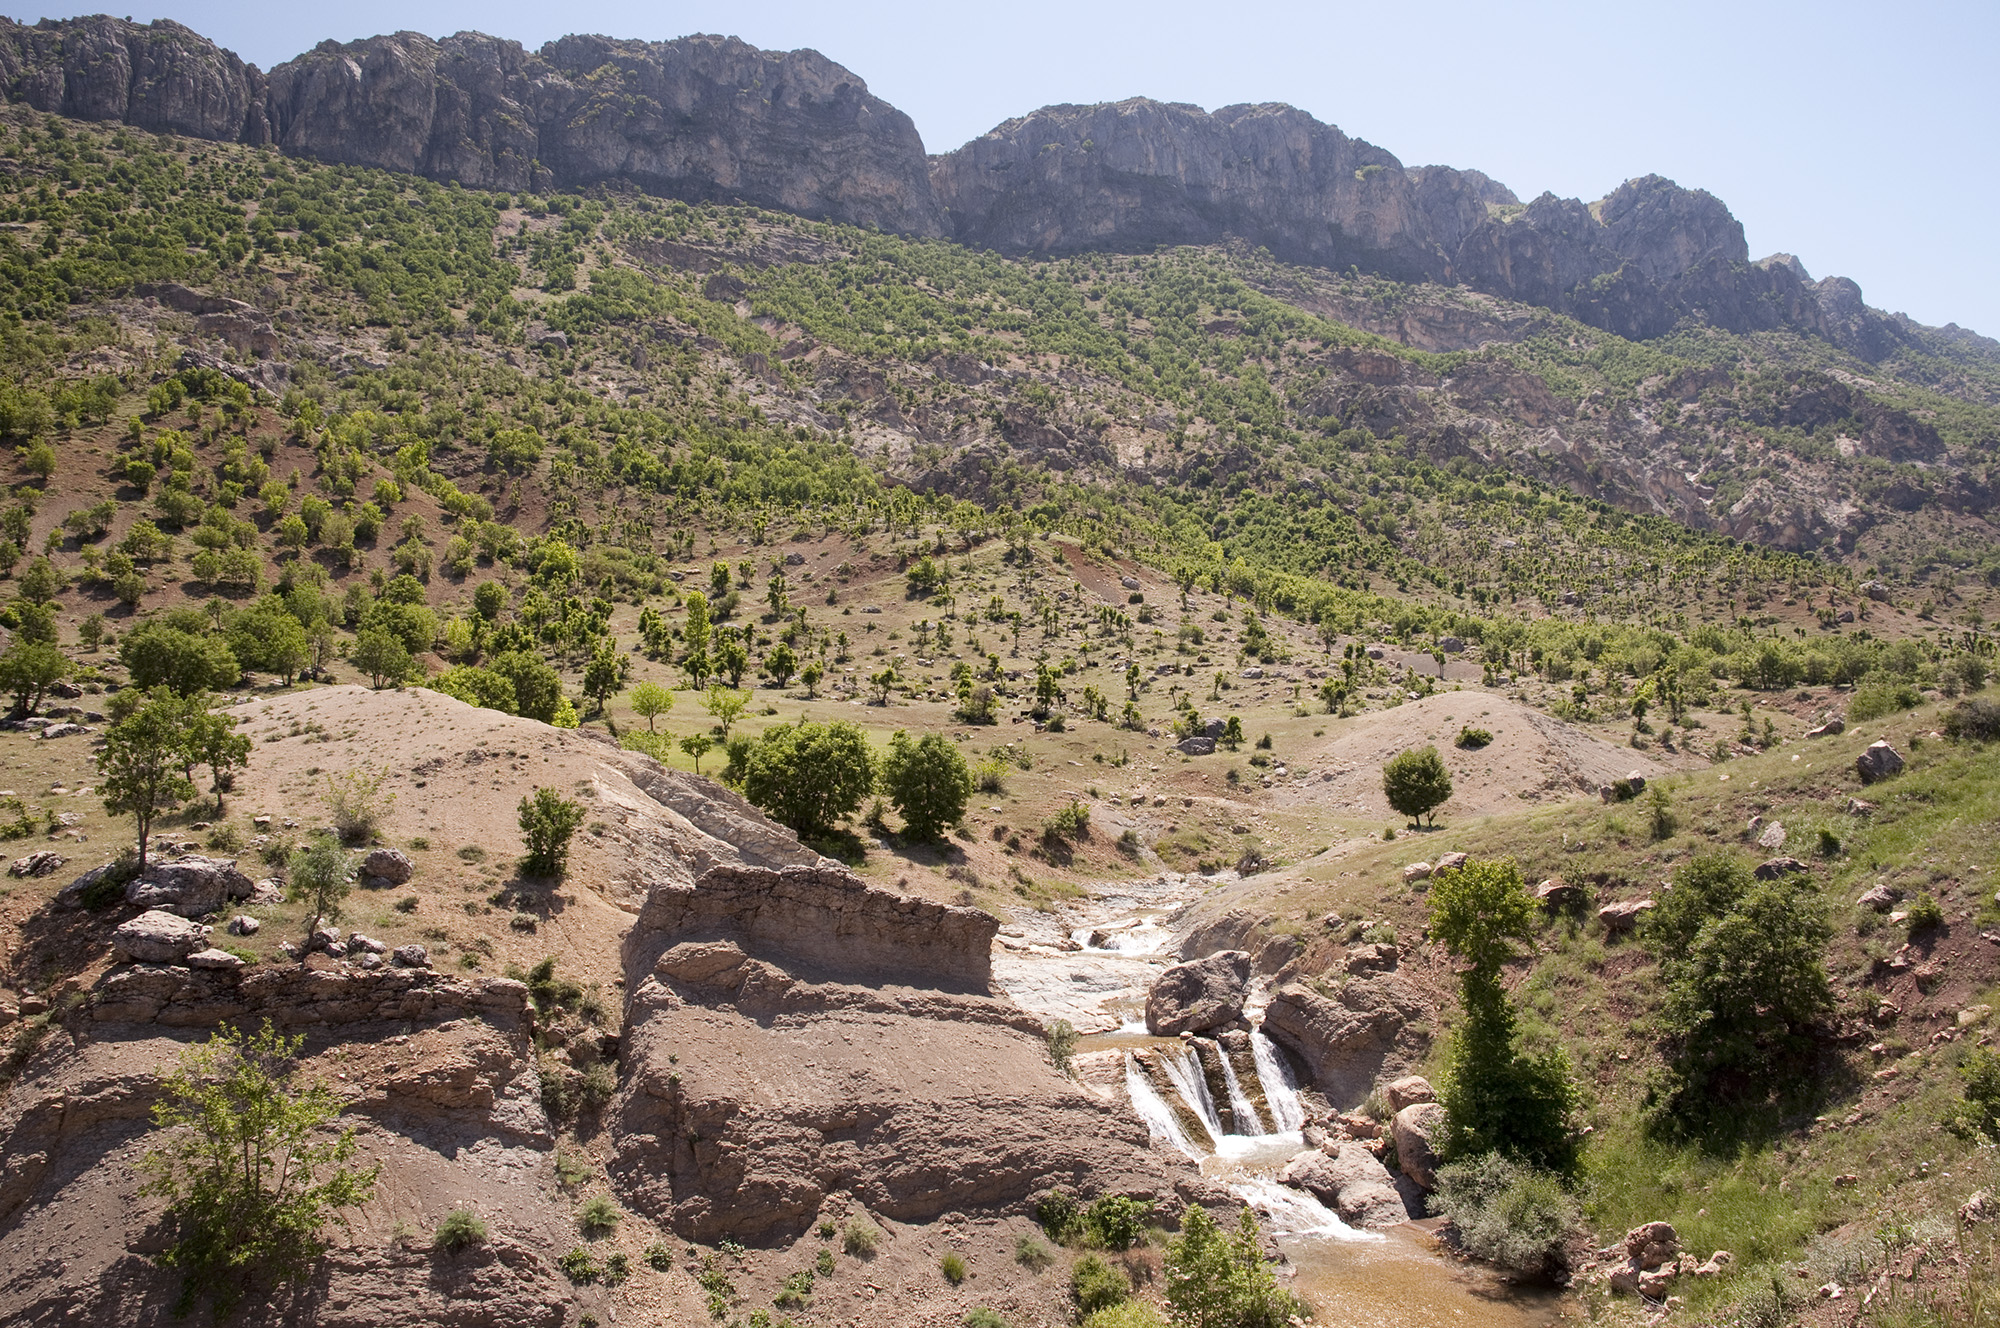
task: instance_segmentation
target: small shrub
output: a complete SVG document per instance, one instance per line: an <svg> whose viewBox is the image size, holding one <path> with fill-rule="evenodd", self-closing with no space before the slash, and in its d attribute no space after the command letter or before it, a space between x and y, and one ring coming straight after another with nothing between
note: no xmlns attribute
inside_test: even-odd
<svg viewBox="0 0 2000 1328"><path fill-rule="evenodd" d="M1462 727L1455 741L1456 747L1466 750L1477 750L1492 744L1493 736L1491 732L1482 728L1475 728L1468 725Z"/></svg>
<svg viewBox="0 0 2000 1328"><path fill-rule="evenodd" d="M1085 1254L1072 1266L1070 1282L1071 1292L1082 1314L1087 1315L1122 1303L1128 1299L1130 1291L1128 1278L1097 1254Z"/></svg>
<svg viewBox="0 0 2000 1328"><path fill-rule="evenodd" d="M1008 1328L1007 1320L1000 1314L989 1307L980 1306L968 1311L962 1320L963 1328Z"/></svg>
<svg viewBox="0 0 2000 1328"><path fill-rule="evenodd" d="M628 1255L620 1250L612 1253L606 1257L604 1267L604 1280L611 1285L617 1285L628 1279L630 1272L630 1260Z"/></svg>
<svg viewBox="0 0 2000 1328"><path fill-rule="evenodd" d="M873 1256L878 1248L881 1233L873 1224L858 1216L848 1220L842 1231L842 1248L851 1257L863 1258Z"/></svg>
<svg viewBox="0 0 2000 1328"><path fill-rule="evenodd" d="M1054 1262L1054 1254L1044 1242L1029 1233L1023 1233L1017 1239L1014 1251L1015 1262L1033 1271L1040 1271Z"/></svg>
<svg viewBox="0 0 2000 1328"><path fill-rule="evenodd" d="M585 819L584 807L550 788L537 788L531 796L522 799L518 809L518 823L523 834L525 851L520 867L522 874L533 877L561 877L566 869L570 840Z"/></svg>
<svg viewBox="0 0 2000 1328"><path fill-rule="evenodd" d="M1084 1207L1076 1197L1058 1188L1050 1191L1036 1202L1034 1213L1035 1219L1049 1238L1060 1244L1066 1244L1082 1237Z"/></svg>
<svg viewBox="0 0 2000 1328"><path fill-rule="evenodd" d="M830 1276L834 1273L836 1265L834 1255L830 1249L822 1248L818 1253L815 1262L815 1271L818 1276L825 1277Z"/></svg>
<svg viewBox="0 0 2000 1328"><path fill-rule="evenodd" d="M1059 1072L1067 1076L1070 1072L1071 1062L1078 1044L1079 1036L1068 1020L1058 1018L1047 1030L1045 1037L1047 1052L1052 1063Z"/></svg>
<svg viewBox="0 0 2000 1328"><path fill-rule="evenodd" d="M484 1243L488 1236L487 1224L470 1210L461 1207L455 1209L440 1223L434 1238L434 1247L447 1252L458 1252Z"/></svg>
<svg viewBox="0 0 2000 1328"><path fill-rule="evenodd" d="M397 911L408 914L417 911L419 901L416 895L408 895L397 900L394 906Z"/></svg>
<svg viewBox="0 0 2000 1328"><path fill-rule="evenodd" d="M587 1237L596 1238L613 1234L622 1218L622 1213L616 1204L608 1195L601 1194L590 1198L577 1213L577 1226Z"/></svg>
<svg viewBox="0 0 2000 1328"><path fill-rule="evenodd" d="M1473 1256L1527 1276L1547 1276L1562 1270L1565 1244L1583 1221L1578 1205L1554 1174L1518 1164L1494 1152L1440 1168L1434 1206L1451 1221L1461 1247Z"/></svg>
<svg viewBox="0 0 2000 1328"><path fill-rule="evenodd" d="M1989 700L1973 698L1962 700L1944 717L1942 726L1944 734L1950 739L1985 742L2000 738L2000 704Z"/></svg>
<svg viewBox="0 0 2000 1328"><path fill-rule="evenodd" d="M602 1269L595 1257L584 1247L576 1245L559 1257L559 1269L573 1284L586 1285L597 1281L601 1275Z"/></svg>
<svg viewBox="0 0 2000 1328"><path fill-rule="evenodd" d="M1654 842L1659 842L1672 838L1678 827L1678 819L1672 809L1671 799L1662 786L1656 783L1651 786L1648 793L1647 804L1649 823L1649 837Z"/></svg>
<svg viewBox="0 0 2000 1328"><path fill-rule="evenodd" d="M1909 905L1907 922L1909 934L1913 937L1925 931L1941 927L1945 920L1942 908L1930 894L1923 893Z"/></svg>
<svg viewBox="0 0 2000 1328"><path fill-rule="evenodd" d="M616 1073L608 1063L600 1062L585 1070L576 1091L580 1101L588 1110L600 1110L615 1094L618 1086Z"/></svg>
<svg viewBox="0 0 2000 1328"><path fill-rule="evenodd" d="M654 1241L643 1252L642 1257L649 1267L662 1272L671 1271L673 1264L672 1252L664 1242Z"/></svg>
<svg viewBox="0 0 2000 1328"><path fill-rule="evenodd" d="M323 798L335 831L346 843L363 843L373 838L382 818L396 797L393 793L383 794L383 786L389 774L388 766L373 772L362 769L349 770L338 776L328 774L325 779L326 789Z"/></svg>
<svg viewBox="0 0 2000 1328"><path fill-rule="evenodd" d="M944 1254L940 1261L940 1270L945 1279L953 1286L960 1285L967 1274L967 1266L963 1257L954 1252Z"/></svg>
<svg viewBox="0 0 2000 1328"><path fill-rule="evenodd" d="M1083 1219L1085 1229L1095 1242L1112 1251L1123 1251L1143 1242L1145 1222L1152 1214L1152 1204L1120 1195L1105 1195L1094 1201L1085 1212Z"/></svg>
<svg viewBox="0 0 2000 1328"><path fill-rule="evenodd" d="M1089 837L1090 815L1089 808L1081 802L1072 800L1068 805L1054 813L1044 826L1044 839L1070 841L1080 841Z"/></svg>
<svg viewBox="0 0 2000 1328"><path fill-rule="evenodd" d="M815 1226L815 1233L818 1238L824 1241L830 1240L837 1234L838 1228L831 1220L822 1220Z"/></svg>
<svg viewBox="0 0 2000 1328"><path fill-rule="evenodd" d="M1817 830L1817 844L1819 855L1827 857L1833 857L1838 855L1842 848L1842 842L1837 834L1829 828L1822 827Z"/></svg>
<svg viewBox="0 0 2000 1328"><path fill-rule="evenodd" d="M1863 682L1857 686L1849 705L1846 718L1851 723L1861 723L1913 708L1921 703L1921 697L1914 686L1906 682L1877 679Z"/></svg>
<svg viewBox="0 0 2000 1328"><path fill-rule="evenodd" d="M1141 1300L1127 1300L1119 1305L1098 1311L1082 1319L1080 1328L1169 1328L1168 1322L1153 1305Z"/></svg>

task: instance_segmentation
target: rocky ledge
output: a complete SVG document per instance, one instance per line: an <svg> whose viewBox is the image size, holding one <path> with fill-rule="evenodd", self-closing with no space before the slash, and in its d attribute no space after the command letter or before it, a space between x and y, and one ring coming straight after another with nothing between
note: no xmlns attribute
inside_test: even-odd
<svg viewBox="0 0 2000 1328"><path fill-rule="evenodd" d="M694 889L656 888L626 944L625 1077L612 1111L612 1176L626 1202L689 1240L777 1244L804 1234L835 1195L895 1222L928 1221L949 1212L1005 1209L1052 1185L1162 1200L1190 1176L1184 1160L1153 1148L1144 1125L1118 1106L1093 1097L1052 1067L1038 1021L1010 1002L983 994L995 921L981 913L875 891L840 869L712 869Z"/></svg>

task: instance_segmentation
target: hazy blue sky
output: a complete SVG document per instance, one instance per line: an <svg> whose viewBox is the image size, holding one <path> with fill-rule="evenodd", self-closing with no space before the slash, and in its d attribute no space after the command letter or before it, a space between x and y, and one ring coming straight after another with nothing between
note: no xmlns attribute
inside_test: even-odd
<svg viewBox="0 0 2000 1328"><path fill-rule="evenodd" d="M1055 101L1092 102L1142 95L1215 107L1236 102L1287 101L1393 152L1406 163L1479 167L1529 199L1543 190L1593 200L1631 176L1653 171L1718 194L1744 223L1753 258L1781 249L1798 255L1815 277L1837 272L1858 280L1871 304L2000 336L2000 267L1991 256L2000 192L1999 5L1990 0L1915 0L1909 3L1492 3L1212 3L968 5L779 0L747 5L710 0L664 5L598 0L552 5L511 0L378 0L316 5L168 1L130 16L177 18L267 69L328 37L344 40L402 28L437 36L472 28L535 45L573 30L660 40L697 31L732 33L764 48L814 47L859 74L874 92L912 115L930 151L946 151L1009 117ZM29 22L51 11L0 0L0 12Z"/></svg>

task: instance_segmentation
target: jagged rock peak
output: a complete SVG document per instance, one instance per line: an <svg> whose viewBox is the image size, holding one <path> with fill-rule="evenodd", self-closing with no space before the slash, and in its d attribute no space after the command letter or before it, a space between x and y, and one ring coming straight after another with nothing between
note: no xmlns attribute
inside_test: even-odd
<svg viewBox="0 0 2000 1328"><path fill-rule="evenodd" d="M814 51L767 52L732 37L702 35L651 43L594 36L567 36L532 53L517 43L470 31L439 40L409 31L343 43L328 41L264 74L181 25L163 21L144 26L102 16L27 26L0 21L0 94L44 111L214 140L275 143L288 153L407 172L494 189L578 187L616 179L653 193L695 201L735 201L918 235L942 234L921 139L908 116L870 94L861 78Z"/></svg>

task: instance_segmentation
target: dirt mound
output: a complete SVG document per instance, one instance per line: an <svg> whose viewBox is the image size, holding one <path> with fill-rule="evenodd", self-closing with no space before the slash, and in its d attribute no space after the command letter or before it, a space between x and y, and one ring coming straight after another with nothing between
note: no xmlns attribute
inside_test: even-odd
<svg viewBox="0 0 2000 1328"><path fill-rule="evenodd" d="M1488 692L1441 693L1339 724L1322 743L1304 745L1287 778L1271 790L1274 807L1318 806L1340 814L1393 817L1382 792L1381 765L1406 748L1436 744L1453 778L1453 796L1438 813L1443 817L1483 816L1534 803L1592 794L1602 785L1636 771L1651 779L1663 769L1639 751L1612 745L1562 721ZM1487 730L1493 740L1476 750L1455 746L1462 727Z"/></svg>

